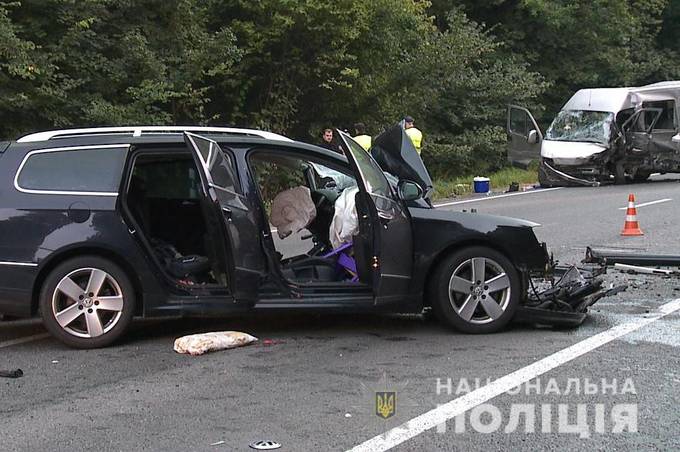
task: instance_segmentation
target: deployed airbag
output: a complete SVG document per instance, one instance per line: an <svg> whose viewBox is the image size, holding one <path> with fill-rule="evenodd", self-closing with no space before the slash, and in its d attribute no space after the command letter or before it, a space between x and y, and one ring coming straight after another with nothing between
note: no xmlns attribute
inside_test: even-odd
<svg viewBox="0 0 680 452"><path fill-rule="evenodd" d="M355 199L358 192L358 187L346 188L335 201L335 212L329 230L330 241L333 249L337 249L344 244L352 241L352 237L358 233L358 218L356 208L356 203Z"/></svg>
<svg viewBox="0 0 680 452"><path fill-rule="evenodd" d="M280 192L274 199L272 203L270 223L278 229L279 238L283 239L294 232L298 232L303 229L312 222L316 216L316 209L311 197L310 189L304 186L300 186Z"/></svg>

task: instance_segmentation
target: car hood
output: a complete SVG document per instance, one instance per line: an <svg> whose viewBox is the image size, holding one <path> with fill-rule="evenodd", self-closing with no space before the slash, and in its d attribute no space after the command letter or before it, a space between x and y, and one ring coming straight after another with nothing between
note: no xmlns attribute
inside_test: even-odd
<svg viewBox="0 0 680 452"><path fill-rule="evenodd" d="M540 224L527 220L517 218L472 212L456 211L437 208L414 208L409 210L412 217L425 220L444 222L458 222L472 227L480 232L489 232L499 227L521 227L532 228L540 226Z"/></svg>
<svg viewBox="0 0 680 452"><path fill-rule="evenodd" d="M541 147L541 155L543 158L558 159L585 159L605 151L609 148L603 144L586 142L560 141L550 140L543 140Z"/></svg>
<svg viewBox="0 0 680 452"><path fill-rule="evenodd" d="M370 152L372 156L385 172L390 173L401 180L410 180L418 184L422 188L426 198L429 198L433 185L432 180L421 158L411 140L404 130L403 122L396 124L378 136L373 142Z"/></svg>

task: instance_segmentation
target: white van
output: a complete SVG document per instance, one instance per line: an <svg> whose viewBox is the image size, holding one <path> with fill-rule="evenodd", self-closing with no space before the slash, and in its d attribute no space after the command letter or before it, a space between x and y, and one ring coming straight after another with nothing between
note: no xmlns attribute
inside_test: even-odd
<svg viewBox="0 0 680 452"><path fill-rule="evenodd" d="M508 106L507 127L509 140L508 159L514 164L525 167L533 160L539 161L539 180L542 186L583 185L595 186L607 182L621 183L646 180L652 173L680 172L680 81L665 81L641 87L621 88L598 88L578 90L557 114L544 136L530 112L525 108L513 105Z"/></svg>

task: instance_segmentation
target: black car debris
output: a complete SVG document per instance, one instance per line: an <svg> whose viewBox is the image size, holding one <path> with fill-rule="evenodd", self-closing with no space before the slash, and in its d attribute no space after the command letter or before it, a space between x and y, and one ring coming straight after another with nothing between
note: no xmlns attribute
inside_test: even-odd
<svg viewBox="0 0 680 452"><path fill-rule="evenodd" d="M520 312L526 320L549 323L560 318L578 325L588 305L581 296L593 302L606 290L584 279L563 290L541 289L543 296L534 288L532 277L542 278L554 268L545 245L538 242L529 221L474 213L435 209L431 202L432 180L401 125L395 125L377 138L369 154L341 131L337 131L343 155L267 132L245 129L194 127L129 127L61 130L27 135L0 148L0 313L18 317L41 316L47 329L63 343L80 348L104 347L122 336L134 317L217 316L257 309L419 313L429 306L446 324L468 333L488 333L500 330ZM303 232L309 248L298 255L285 256L278 250L270 220L272 201L281 191L300 187L312 199L313 213ZM338 213L335 204L345 190L353 190L357 225L354 234L340 247L332 246L329 231Z"/></svg>

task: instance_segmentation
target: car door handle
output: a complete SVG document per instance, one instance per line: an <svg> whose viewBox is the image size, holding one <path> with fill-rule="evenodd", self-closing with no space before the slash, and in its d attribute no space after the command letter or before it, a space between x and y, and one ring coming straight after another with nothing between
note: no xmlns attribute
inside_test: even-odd
<svg viewBox="0 0 680 452"><path fill-rule="evenodd" d="M380 211L378 211L378 216L382 219L386 220L390 220L394 218L395 217L391 214L386 212Z"/></svg>

